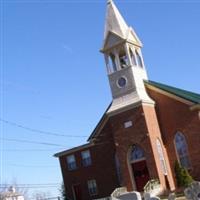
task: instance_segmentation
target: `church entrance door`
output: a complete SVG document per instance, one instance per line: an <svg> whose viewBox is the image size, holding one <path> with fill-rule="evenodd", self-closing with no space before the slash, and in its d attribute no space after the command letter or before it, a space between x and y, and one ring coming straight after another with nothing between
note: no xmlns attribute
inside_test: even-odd
<svg viewBox="0 0 200 200"><path fill-rule="evenodd" d="M144 150L138 145L133 145L129 154L129 159L131 172L132 178L133 178L135 183L133 187L135 189L140 192L143 191L144 187L149 180L150 178L149 174Z"/></svg>
<svg viewBox="0 0 200 200"><path fill-rule="evenodd" d="M138 162L132 163L132 168L135 181L137 189L137 191L141 192L146 184L149 180L149 174L148 169L146 164L146 160L143 160Z"/></svg>

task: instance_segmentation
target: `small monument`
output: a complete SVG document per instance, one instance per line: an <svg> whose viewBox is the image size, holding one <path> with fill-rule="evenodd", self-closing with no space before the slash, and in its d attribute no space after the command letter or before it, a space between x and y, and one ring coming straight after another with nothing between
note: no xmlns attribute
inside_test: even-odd
<svg viewBox="0 0 200 200"><path fill-rule="evenodd" d="M152 196L151 193L147 192L145 193L144 194L144 200L160 200L160 198L156 196Z"/></svg>
<svg viewBox="0 0 200 200"><path fill-rule="evenodd" d="M142 200L141 196L139 192L133 191L135 192L130 192L123 194L118 197L118 199L123 200L131 200L129 199L134 200Z"/></svg>
<svg viewBox="0 0 200 200"><path fill-rule="evenodd" d="M175 200L176 198L176 197L175 193L170 193L168 197L168 200Z"/></svg>
<svg viewBox="0 0 200 200"><path fill-rule="evenodd" d="M196 181L192 183L189 187L184 190L184 193L187 199L190 200L200 200L200 182L196 182Z"/></svg>

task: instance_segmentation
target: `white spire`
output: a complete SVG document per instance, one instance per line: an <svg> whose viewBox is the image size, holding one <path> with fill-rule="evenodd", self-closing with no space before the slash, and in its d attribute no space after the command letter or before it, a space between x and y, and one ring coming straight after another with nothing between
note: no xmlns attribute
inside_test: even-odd
<svg viewBox="0 0 200 200"><path fill-rule="evenodd" d="M107 3L106 21L105 23L104 40L109 32L113 32L123 38L126 38L127 33L129 29L129 28L125 21L121 15L119 11L112 0L108 0Z"/></svg>

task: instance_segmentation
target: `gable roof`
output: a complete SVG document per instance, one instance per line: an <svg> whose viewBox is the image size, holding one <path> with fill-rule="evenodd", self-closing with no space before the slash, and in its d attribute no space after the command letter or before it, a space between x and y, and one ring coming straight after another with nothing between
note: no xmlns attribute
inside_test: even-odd
<svg viewBox="0 0 200 200"><path fill-rule="evenodd" d="M189 101L195 105L193 106L199 106L200 104L200 94L199 94L185 90L171 86L153 81L147 80L144 81L144 82L147 87L150 86L152 86L165 92L169 93L178 97L186 100ZM107 112L112 104L112 102L111 102L104 113L100 120L91 134L87 140L89 143L64 151L57 153L53 156L58 157L71 153L76 151L82 149L89 147L92 145L94 145L95 144L91 143L92 139L93 139L98 136L99 133L106 123L109 118L109 116Z"/></svg>
<svg viewBox="0 0 200 200"><path fill-rule="evenodd" d="M80 150L84 150L83 149L91 147L93 144L94 143L88 143L81 145L73 148L62 151L55 154L54 153L54 157L61 157L62 156L71 154Z"/></svg>
<svg viewBox="0 0 200 200"><path fill-rule="evenodd" d="M108 111L112 104L112 102L111 102L102 116L99 122L96 126L93 131L89 137L87 141L89 141L93 138L95 137L101 126L106 120L107 115L107 111Z"/></svg>
<svg viewBox="0 0 200 200"><path fill-rule="evenodd" d="M200 94L199 94L185 90L174 87L160 83L153 81L148 81L150 80L146 81L145 80L145 84L153 86L164 91L172 94L184 99L192 102L196 104L199 104L200 102Z"/></svg>
<svg viewBox="0 0 200 200"><path fill-rule="evenodd" d="M145 80L144 82L146 86L151 85L149 86L154 86L154 87L169 93L184 99L193 103L196 105L200 104L200 94L199 94L185 90L181 89L171 86L156 82L155 81ZM106 110L103 115L99 122L95 128L92 133L89 137L87 141L91 141L91 139L95 138L98 134L99 132L102 128L107 120L108 120L109 116L107 113L112 103L111 103Z"/></svg>

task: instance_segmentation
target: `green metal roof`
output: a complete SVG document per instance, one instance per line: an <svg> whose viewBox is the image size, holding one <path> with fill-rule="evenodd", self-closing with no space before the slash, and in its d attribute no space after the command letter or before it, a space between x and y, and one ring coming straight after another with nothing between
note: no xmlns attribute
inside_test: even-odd
<svg viewBox="0 0 200 200"><path fill-rule="evenodd" d="M153 81L147 80L149 81L145 81L145 84L150 85L167 92L173 94L177 96L198 104L200 103L200 94L195 93L181 89L174 87L170 86L160 83Z"/></svg>
<svg viewBox="0 0 200 200"><path fill-rule="evenodd" d="M154 81L146 80L144 81L146 85L150 85L167 92L182 98L192 102L195 104L200 104L200 94L195 93L181 89L156 82ZM112 103L111 103L106 110L103 115L99 122L90 136L89 135L88 141L89 141L96 136L96 132L101 124L102 124L106 117L106 114Z"/></svg>

